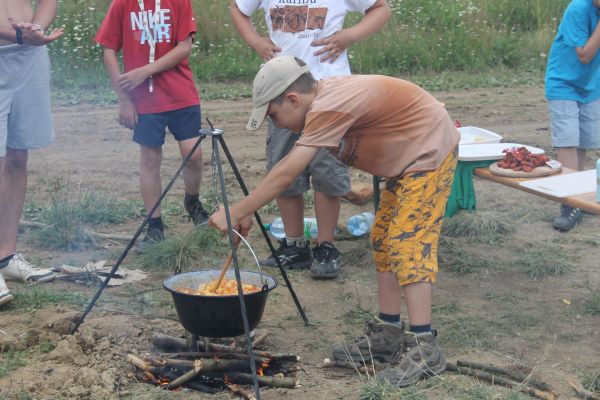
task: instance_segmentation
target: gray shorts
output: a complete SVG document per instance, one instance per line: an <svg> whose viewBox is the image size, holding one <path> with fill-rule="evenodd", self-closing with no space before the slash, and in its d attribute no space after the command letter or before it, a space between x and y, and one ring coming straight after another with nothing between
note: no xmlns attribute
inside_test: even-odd
<svg viewBox="0 0 600 400"><path fill-rule="evenodd" d="M310 188L310 183L311 179L314 190L324 193L330 196L342 196L350 191L350 181L348 167L343 164L338 160L326 149L321 149L310 163L306 169L281 195L285 197L293 196L307 192ZM266 147L267 170L271 170L273 166L288 154L292 150L299 135L289 130L277 127L269 120Z"/></svg>
<svg viewBox="0 0 600 400"><path fill-rule="evenodd" d="M582 103L571 100L549 100L548 104L553 148L573 147L588 150L600 148L600 98L588 103Z"/></svg>
<svg viewBox="0 0 600 400"><path fill-rule="evenodd" d="M40 148L48 145L54 141L54 133L51 116L50 95L50 63L47 48L43 46L16 45L0 46L0 157L5 157L7 148L18 150L26 150Z"/></svg>

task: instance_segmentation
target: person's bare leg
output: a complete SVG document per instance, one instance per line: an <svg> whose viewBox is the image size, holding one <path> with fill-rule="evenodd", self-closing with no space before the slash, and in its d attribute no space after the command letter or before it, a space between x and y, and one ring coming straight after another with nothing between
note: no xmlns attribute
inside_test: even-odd
<svg viewBox="0 0 600 400"><path fill-rule="evenodd" d="M317 243L328 242L333 243L334 239L334 234L337 227L341 202L341 198L330 196L322 192L314 191L315 212L317 221L318 231Z"/></svg>
<svg viewBox="0 0 600 400"><path fill-rule="evenodd" d="M586 150L584 149L579 149L579 147L577 151L578 165L578 169L579 171L583 171L584 169L585 158L586 154Z"/></svg>
<svg viewBox="0 0 600 400"><path fill-rule="evenodd" d="M5 258L16 252L16 247L19 223L21 216L24 202L27 183L27 168L28 152L24 150L7 149L6 155L0 163L0 258Z"/></svg>
<svg viewBox="0 0 600 400"><path fill-rule="evenodd" d="M401 311L402 288L399 285L394 273L389 271L387 272L377 272L378 297L379 305L379 312L383 314L394 315L400 315Z"/></svg>
<svg viewBox="0 0 600 400"><path fill-rule="evenodd" d="M304 236L304 199L302 194L291 196L286 197L282 196L276 198L277 203L285 229L286 236L291 237L299 237Z"/></svg>
<svg viewBox="0 0 600 400"><path fill-rule="evenodd" d="M140 145L140 184L143 201L148 214L160 197L161 189L160 168L162 160L162 147L149 147ZM155 218L160 216L160 205L151 217Z"/></svg>
<svg viewBox="0 0 600 400"><path fill-rule="evenodd" d="M580 157L580 153L582 150L575 147L564 147L560 148L556 148L557 154L557 160L561 162L565 167L575 170L580 171L583 167L583 161L585 158L585 152L583 149L583 157Z"/></svg>
<svg viewBox="0 0 600 400"><path fill-rule="evenodd" d="M186 194L194 195L199 193L201 184L203 169L203 163L202 150L199 146L186 164L182 172ZM197 141L197 138L184 140L179 142L179 148L183 160L188 155Z"/></svg>
<svg viewBox="0 0 600 400"><path fill-rule="evenodd" d="M410 324L414 326L427 325L431 323L432 283L413 283L403 286L404 295L407 308L407 312Z"/></svg>

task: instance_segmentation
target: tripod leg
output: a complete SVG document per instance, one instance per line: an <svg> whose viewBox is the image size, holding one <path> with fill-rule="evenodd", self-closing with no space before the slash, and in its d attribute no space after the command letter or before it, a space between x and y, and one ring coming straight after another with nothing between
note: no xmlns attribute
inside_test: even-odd
<svg viewBox="0 0 600 400"><path fill-rule="evenodd" d="M249 326L246 307L244 299L242 286L235 241L228 202L223 170L222 168L217 140L215 135L212 138L212 145L218 172L222 195L224 209L228 228L228 232L237 283L238 291L238 295L247 345L251 370L253 378L254 390L256 395L256 399L260 400L260 394L256 367ZM221 139L221 144L224 142ZM221 138L220 134L218 137Z"/></svg>
<svg viewBox="0 0 600 400"><path fill-rule="evenodd" d="M159 198L147 215L142 223L111 270L77 322L71 332L71 335L75 333L93 307L100 296L112 278L130 250L133 246L151 217L161 203L164 198L187 163L199 146L202 141L205 137L205 135L200 135L190 152L185 158L180 166L161 194Z"/></svg>
<svg viewBox="0 0 600 400"><path fill-rule="evenodd" d="M281 273L287 287L299 313L305 324L308 326L309 322L289 279L285 270L281 264L279 259L276 255L276 251L257 211L254 214L256 221L259 226L264 237ZM219 136L219 140L225 154L244 195L247 196L249 192L244 182L233 158L222 136Z"/></svg>

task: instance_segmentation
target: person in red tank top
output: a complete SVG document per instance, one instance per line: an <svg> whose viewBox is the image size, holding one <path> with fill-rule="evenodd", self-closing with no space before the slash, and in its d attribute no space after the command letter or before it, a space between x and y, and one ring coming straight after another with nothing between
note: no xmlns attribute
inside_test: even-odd
<svg viewBox="0 0 600 400"><path fill-rule="evenodd" d="M159 198L161 193L160 172L163 146L167 127L178 142L182 158L186 158L198 138L201 125L200 101L189 65L188 57L191 53L196 27L190 0L114 0L111 5L96 35L96 40L104 49L104 63L119 101L119 124L133 130L133 141L140 145L140 181L143 200L147 211L151 209ZM201 149L198 148L186 165L183 173L185 188L184 206L190 217L196 225L206 222L208 216L199 199L199 194L203 163ZM147 244L164 239L164 229L159 206L149 221L147 233L141 244L143 249ZM122 72L117 57L118 52L122 52L123 68Z"/></svg>

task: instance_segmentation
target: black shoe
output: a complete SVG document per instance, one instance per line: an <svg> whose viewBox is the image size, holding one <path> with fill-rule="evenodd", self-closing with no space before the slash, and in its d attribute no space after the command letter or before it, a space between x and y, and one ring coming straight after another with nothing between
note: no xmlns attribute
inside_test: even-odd
<svg viewBox="0 0 600 400"><path fill-rule="evenodd" d="M197 226L202 224L207 223L210 216L208 212L204 209L201 202L199 201L189 204L184 201L184 206L185 210L188 214L189 218L193 221L194 225Z"/></svg>
<svg viewBox="0 0 600 400"><path fill-rule="evenodd" d="M294 245L288 245L285 238L279 241L280 245L276 252L276 254L280 262L283 267L290 270L299 269L307 269L311 267L312 259L308 241L304 247L298 247ZM259 260L259 263L264 266L273 267L277 267L276 259L272 255L268 258L263 260Z"/></svg>
<svg viewBox="0 0 600 400"><path fill-rule="evenodd" d="M582 216L582 212L580 209L571 207L567 205L561 204L561 212L560 216L556 217L553 222L553 227L558 230L565 232L575 228L575 227Z"/></svg>
<svg viewBox="0 0 600 400"><path fill-rule="evenodd" d="M142 241L138 242L137 247L137 251L145 251L149 247L165 239L164 233L162 230L155 228L148 228L148 229L144 238Z"/></svg>
<svg viewBox="0 0 600 400"><path fill-rule="evenodd" d="M333 279L337 277L339 273L339 262L341 258L341 254L334 245L328 242L322 242L313 248L313 262L311 266L311 277L318 279Z"/></svg>

